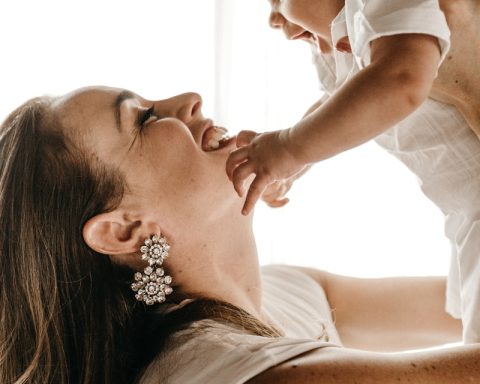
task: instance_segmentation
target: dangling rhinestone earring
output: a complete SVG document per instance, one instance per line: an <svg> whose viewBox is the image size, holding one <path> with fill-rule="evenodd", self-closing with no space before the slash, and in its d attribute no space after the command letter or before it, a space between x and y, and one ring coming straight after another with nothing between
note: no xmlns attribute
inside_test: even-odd
<svg viewBox="0 0 480 384"><path fill-rule="evenodd" d="M172 293L173 289L171 288L172 276L165 276L165 271L161 266L168 255L170 247L165 238L162 236L153 235L151 238L147 238L140 249L142 253L142 260L147 261L149 265L144 269L143 274L139 272L135 273L134 277L135 281L131 286L132 290L136 293L135 298L139 301L143 301L148 305L152 305L156 303L162 303L166 300L166 296Z"/></svg>

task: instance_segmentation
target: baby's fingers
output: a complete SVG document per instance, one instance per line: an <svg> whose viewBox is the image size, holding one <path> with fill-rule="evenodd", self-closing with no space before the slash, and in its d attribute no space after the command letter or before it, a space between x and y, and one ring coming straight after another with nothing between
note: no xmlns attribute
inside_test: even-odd
<svg viewBox="0 0 480 384"><path fill-rule="evenodd" d="M240 197L242 197L244 193L244 182L251 174L255 173L255 167L253 163L249 161L246 161L235 168L233 172L231 180L234 186L235 190Z"/></svg>
<svg viewBox="0 0 480 384"><path fill-rule="evenodd" d="M258 200L268 185L268 179L265 177L261 177L257 175L251 184L242 210L242 215L248 215L251 211Z"/></svg>
<svg viewBox="0 0 480 384"><path fill-rule="evenodd" d="M234 172L238 165L244 162L248 159L248 148L244 147L235 150L231 152L227 160L226 165L226 171L228 176L231 181L232 179L233 172Z"/></svg>
<svg viewBox="0 0 480 384"><path fill-rule="evenodd" d="M273 208L277 208L285 206L289 201L289 198L282 198L284 199L276 200L268 202L267 203L268 206Z"/></svg>
<svg viewBox="0 0 480 384"><path fill-rule="evenodd" d="M252 140L258 135L257 133L253 131L249 131L245 130L238 133L236 140L236 143L237 147L243 147L251 143Z"/></svg>
<svg viewBox="0 0 480 384"><path fill-rule="evenodd" d="M262 196L262 200L263 200L268 203L272 201L276 200L283 196L287 191L287 189L284 181L275 181L267 187L265 191Z"/></svg>

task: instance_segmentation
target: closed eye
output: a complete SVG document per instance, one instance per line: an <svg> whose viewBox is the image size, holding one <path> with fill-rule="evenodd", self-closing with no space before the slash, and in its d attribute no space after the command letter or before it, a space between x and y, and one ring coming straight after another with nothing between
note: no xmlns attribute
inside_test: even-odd
<svg viewBox="0 0 480 384"><path fill-rule="evenodd" d="M137 140L139 135L141 140L142 134L147 125L157 120L158 120L158 116L155 115L154 106L153 104L149 109L142 108L138 110L138 114L135 125L136 127L135 131L136 131L135 135L129 147L128 151L130 151Z"/></svg>
<svg viewBox="0 0 480 384"><path fill-rule="evenodd" d="M152 122L158 119L158 116L155 115L154 109L154 105L153 104L150 108L141 110L140 109L137 124L141 130L142 129L147 125Z"/></svg>

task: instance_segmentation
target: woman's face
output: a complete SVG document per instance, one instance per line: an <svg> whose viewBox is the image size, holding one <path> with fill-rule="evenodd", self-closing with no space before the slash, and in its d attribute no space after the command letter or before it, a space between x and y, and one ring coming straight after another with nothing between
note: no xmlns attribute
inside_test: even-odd
<svg viewBox="0 0 480 384"><path fill-rule="evenodd" d="M151 211L161 215L164 226L183 226L183 230L189 230L188 225L196 221L188 219L201 216L205 222L231 209L239 212L241 204L226 176L225 167L226 158L235 145L233 139L221 141L218 149L214 148L223 132L213 126L213 122L202 115L201 107L202 101L199 95L192 93L183 94L168 99L151 101L125 90L105 87L92 87L76 91L61 98L54 106L56 113L65 129L89 151L103 162L120 170L125 175L127 186L124 202L134 208L138 206L150 207Z"/></svg>
<svg viewBox="0 0 480 384"><path fill-rule="evenodd" d="M320 46L321 51L324 52L331 50L331 39L330 26L332 22L344 6L344 0L269 0L271 8L269 23L272 28L281 28L289 39L301 39L309 41L315 40Z"/></svg>

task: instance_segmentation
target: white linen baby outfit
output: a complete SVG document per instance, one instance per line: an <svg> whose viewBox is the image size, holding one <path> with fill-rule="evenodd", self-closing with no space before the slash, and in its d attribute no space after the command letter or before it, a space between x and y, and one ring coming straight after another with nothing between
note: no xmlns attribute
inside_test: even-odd
<svg viewBox="0 0 480 384"><path fill-rule="evenodd" d="M452 245L451 264L448 279L446 308L454 317L463 319L463 338L465 342L480 342L480 142L459 112L452 106L428 99L420 108L396 126L375 138L376 142L400 160L417 175L422 190L442 211L446 217L445 233ZM333 46L343 37L348 36L352 49L352 54L345 54L337 51L329 55L322 55L317 52L313 54L322 89L330 96L349 79L370 63L370 42L382 36L413 33L427 34L438 38L443 60L448 53L450 32L445 17L436 0L346 0L345 7L333 22L331 30Z"/></svg>
<svg viewBox="0 0 480 384"><path fill-rule="evenodd" d="M270 338L249 334L237 327L218 323L211 320L204 320L194 323L189 329L176 333L165 349L149 366L139 382L143 384L242 384L264 371L274 366L306 352L327 347L339 347L341 343L331 317L331 310L324 292L320 285L304 273L287 266L267 266L262 268L263 294L263 303L265 311L285 333L284 337Z"/></svg>

